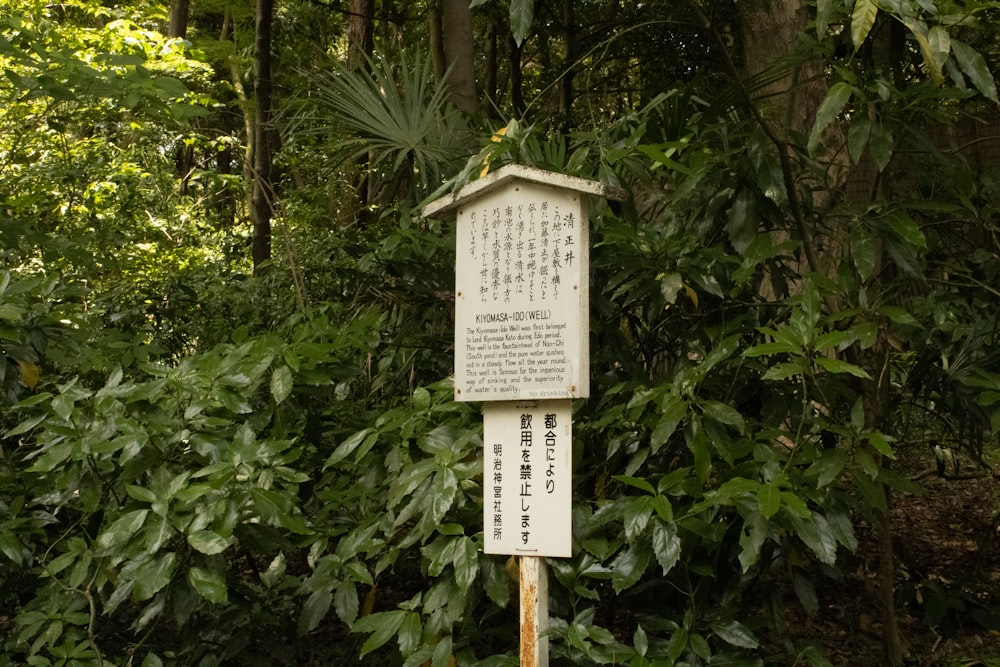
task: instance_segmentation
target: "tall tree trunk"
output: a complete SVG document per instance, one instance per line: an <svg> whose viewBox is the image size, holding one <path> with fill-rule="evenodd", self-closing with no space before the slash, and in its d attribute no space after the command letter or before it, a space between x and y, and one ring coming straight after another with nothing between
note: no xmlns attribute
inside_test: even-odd
<svg viewBox="0 0 1000 667"><path fill-rule="evenodd" d="M487 32L484 42L483 49L485 68L483 80L482 111L488 118L497 118L499 109L498 92L498 70L497 41L498 31L496 17L491 13L488 19Z"/></svg>
<svg viewBox="0 0 1000 667"><path fill-rule="evenodd" d="M347 32L348 38L348 51L347 66L350 71L366 70L374 49L374 0L350 0L350 15ZM354 185L356 196L356 205L355 218L362 224L369 222L370 181L368 175L368 157L362 156L355 161L350 178ZM328 193L330 208L335 207L336 185L331 182Z"/></svg>
<svg viewBox="0 0 1000 667"><path fill-rule="evenodd" d="M429 0L427 4L428 8L428 27L429 47L435 78L438 83L443 82L447 68L444 46L444 37L442 33L442 21L441 0Z"/></svg>
<svg viewBox="0 0 1000 667"><path fill-rule="evenodd" d="M273 0L256 0L254 77L255 115L253 127L253 184L250 209L253 226L252 253L254 271L257 275L262 271L263 265L271 256L271 222L273 213L272 160L270 141L270 129L272 94L272 80L271 35L273 20Z"/></svg>
<svg viewBox="0 0 1000 667"><path fill-rule="evenodd" d="M189 0L173 0L170 5L169 16L168 30L167 37L185 39L189 14Z"/></svg>
<svg viewBox="0 0 1000 667"><path fill-rule="evenodd" d="M459 110L472 114L477 110L477 101L474 62L474 48L472 24L472 11L467 0L441 0L443 44L446 62L449 71L447 79L450 100Z"/></svg>
<svg viewBox="0 0 1000 667"><path fill-rule="evenodd" d="M523 91L522 87L523 77L521 58L522 51L521 46L517 44L512 34L508 36L508 58L510 93L511 95L511 104L514 117L519 119L524 115L526 107L523 95Z"/></svg>
<svg viewBox="0 0 1000 667"><path fill-rule="evenodd" d="M565 46L565 54L564 69L560 82L559 110L561 119L561 129L564 135L571 129L573 124L572 113L572 105L574 100L573 89L573 82L576 57L576 28L575 23L574 0L563 0L562 14L563 22L563 35Z"/></svg>

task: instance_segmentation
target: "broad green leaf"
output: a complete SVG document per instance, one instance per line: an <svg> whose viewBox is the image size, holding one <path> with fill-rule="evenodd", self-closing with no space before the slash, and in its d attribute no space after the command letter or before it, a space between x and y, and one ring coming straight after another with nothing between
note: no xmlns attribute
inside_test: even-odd
<svg viewBox="0 0 1000 667"><path fill-rule="evenodd" d="M873 276L876 266L876 246L875 241L865 227L859 226L852 231L850 238L850 244L851 256L862 282L866 282Z"/></svg>
<svg viewBox="0 0 1000 667"><path fill-rule="evenodd" d="M890 459L897 460L890 444L889 438L880 432L874 431L867 434L867 438L868 442L876 451Z"/></svg>
<svg viewBox="0 0 1000 667"><path fill-rule="evenodd" d="M760 556L760 551L766 539L768 532L768 523L759 512L753 512L749 518L740 534L739 541L741 548L739 558L743 573L747 572L758 560Z"/></svg>
<svg viewBox="0 0 1000 667"><path fill-rule="evenodd" d="M516 43L519 47L530 32L534 17L534 6L535 0L510 0L510 9L509 11L511 30Z"/></svg>
<svg viewBox="0 0 1000 667"><path fill-rule="evenodd" d="M843 360L820 356L815 359L815 363L826 371L837 374L849 374L859 378L870 379L868 372L856 365Z"/></svg>
<svg viewBox="0 0 1000 667"><path fill-rule="evenodd" d="M198 567L190 567L188 574L188 579L192 586L202 597L211 602L216 603L224 603L228 601L228 591L226 586L224 573L213 571Z"/></svg>
<svg viewBox="0 0 1000 667"><path fill-rule="evenodd" d="M176 554L171 552L154 557L136 569L133 591L136 599L141 601L149 599L167 585L171 579L176 558Z"/></svg>
<svg viewBox="0 0 1000 667"><path fill-rule="evenodd" d="M829 22L833 9L833 0L817 0L816 5L816 27L817 39L822 42L826 35Z"/></svg>
<svg viewBox="0 0 1000 667"><path fill-rule="evenodd" d="M837 542L830 529L825 517L815 511L809 519L802 519L794 516L791 521L797 535L802 541L824 564L832 566L836 562Z"/></svg>
<svg viewBox="0 0 1000 667"><path fill-rule="evenodd" d="M335 611L339 619L346 624L350 625L354 623L357 618L359 610L359 600L356 587L353 583L347 582L343 582L337 586L334 592L334 599L333 603Z"/></svg>
<svg viewBox="0 0 1000 667"><path fill-rule="evenodd" d="M687 413L688 404L684 399L673 394L668 394L661 403L661 415L650 437L650 448L654 454L667 442Z"/></svg>
<svg viewBox="0 0 1000 667"><path fill-rule="evenodd" d="M880 173L884 171L888 165L892 157L894 150L894 141L892 129L884 124L879 123L872 126L868 142L869 150L878 167Z"/></svg>
<svg viewBox="0 0 1000 667"><path fill-rule="evenodd" d="M817 594L811 577L806 576L797 571L793 573L793 585L797 596L803 607L810 616L816 616L819 607Z"/></svg>
<svg viewBox="0 0 1000 667"><path fill-rule="evenodd" d="M100 535L97 541L97 546L100 551L112 550L124 544L141 529L150 510L144 509L130 512L118 518L104 531Z"/></svg>
<svg viewBox="0 0 1000 667"><path fill-rule="evenodd" d="M278 405L290 396L294 385L293 377L291 369L285 365L281 365L273 370L270 386L270 391L273 398Z"/></svg>
<svg viewBox="0 0 1000 667"><path fill-rule="evenodd" d="M868 144L869 138L871 132L872 124L868 118L859 114L852 118L848 130L848 151L853 163L856 164L860 161Z"/></svg>
<svg viewBox="0 0 1000 667"><path fill-rule="evenodd" d="M840 450L832 449L823 452L813 462L807 470L806 474L816 476L816 488L822 488L835 481L843 470L847 461L847 457L846 453Z"/></svg>
<svg viewBox="0 0 1000 667"><path fill-rule="evenodd" d="M616 475L612 478L622 483L641 490L651 495L655 493L653 486L645 479L622 475Z"/></svg>
<svg viewBox="0 0 1000 667"><path fill-rule="evenodd" d="M724 403L717 401L705 401L700 404L705 416L724 424L735 427L739 433L745 432L745 423L741 414L734 408Z"/></svg>
<svg viewBox="0 0 1000 667"><path fill-rule="evenodd" d="M781 502L781 489L776 483L772 482L767 484L762 484L757 491L757 497L759 509L761 514L764 519L769 519L777 513L780 508Z"/></svg>
<svg viewBox="0 0 1000 667"><path fill-rule="evenodd" d="M422 632L422 626L420 613L411 611L407 613L405 618L399 629L397 640L401 655L407 657L414 653L419 646Z"/></svg>
<svg viewBox="0 0 1000 667"><path fill-rule="evenodd" d="M323 588L312 592L308 597L303 605L301 613L298 620L297 629L298 636L303 636L317 628L328 613L333 597L333 592L328 588Z"/></svg>
<svg viewBox="0 0 1000 667"><path fill-rule="evenodd" d="M876 0L856 0L851 21L851 36L855 51L859 49L867 37L875 23L878 11Z"/></svg>
<svg viewBox="0 0 1000 667"><path fill-rule="evenodd" d="M473 539L469 537L462 537L458 547L455 551L453 566L456 582L459 587L463 591L468 591L475 579L479 571L478 557L478 553L476 545Z"/></svg>
<svg viewBox="0 0 1000 667"><path fill-rule="evenodd" d="M995 102L999 102L995 81L983 56L976 50L956 39L951 39L951 51L954 55L962 71L985 98Z"/></svg>
<svg viewBox="0 0 1000 667"><path fill-rule="evenodd" d="M190 546L196 550L204 554L211 555L222 553L228 546L228 541L220 535L210 530L200 530L187 536L187 540Z"/></svg>
<svg viewBox="0 0 1000 667"><path fill-rule="evenodd" d="M681 542L675 523L658 520L653 523L652 534L652 547L657 560L661 567L664 577L674 567L681 557Z"/></svg>
<svg viewBox="0 0 1000 667"><path fill-rule="evenodd" d="M730 210L729 221L726 227L729 237L734 249L741 255L745 254L752 243L758 236L759 222L755 208L753 195L747 188L743 188L738 193L733 202Z"/></svg>
<svg viewBox="0 0 1000 667"><path fill-rule="evenodd" d="M615 592L619 593L635 585L642 577L649 564L651 553L650 544L646 542L638 542L623 549L613 561L611 565L612 574L611 579Z"/></svg>
<svg viewBox="0 0 1000 667"><path fill-rule="evenodd" d="M849 83L841 81L831 86L816 112L816 117L808 141L808 150L811 155L815 155L819 146L824 130L834 121L843 110L851 96L852 88Z"/></svg>
<svg viewBox="0 0 1000 667"><path fill-rule="evenodd" d="M621 499L617 502L621 505L622 519L625 530L625 537L628 542L633 542L644 530L653 514L651 494L650 495L634 496Z"/></svg>
<svg viewBox="0 0 1000 667"><path fill-rule="evenodd" d="M724 641L734 646L747 649L756 649L759 645L758 641L750 630L744 625L735 620L731 620L709 624L716 635Z"/></svg>
<svg viewBox="0 0 1000 667"><path fill-rule="evenodd" d="M361 648L360 658L379 648L395 636L409 612L402 610L392 610L394 611L377 612L360 618L352 625L351 632L358 632L371 633Z"/></svg>
<svg viewBox="0 0 1000 667"><path fill-rule="evenodd" d="M892 232L905 242L911 245L922 248L927 248L927 243L926 238L915 221L906 212L896 210L889 213L884 218Z"/></svg>

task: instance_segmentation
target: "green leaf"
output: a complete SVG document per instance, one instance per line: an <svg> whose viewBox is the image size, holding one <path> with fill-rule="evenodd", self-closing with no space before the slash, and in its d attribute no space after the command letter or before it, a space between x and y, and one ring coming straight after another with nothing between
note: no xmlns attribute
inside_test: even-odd
<svg viewBox="0 0 1000 667"><path fill-rule="evenodd" d="M510 9L509 11L511 30L516 43L519 47L530 32L534 16L534 4L535 0L510 0Z"/></svg>
<svg viewBox="0 0 1000 667"><path fill-rule="evenodd" d="M270 384L270 391L273 398L277 404L281 403L291 395L294 384L292 372L288 366L284 365L274 368Z"/></svg>
<svg viewBox="0 0 1000 667"><path fill-rule="evenodd" d="M297 634L301 637L316 629L328 613L333 597L333 592L328 588L322 588L311 593L303 605L297 626Z"/></svg>
<svg viewBox="0 0 1000 667"><path fill-rule="evenodd" d="M667 442L687 413L688 405L686 400L673 394L667 394L661 403L661 415L650 437L650 446L652 453L655 453Z"/></svg>
<svg viewBox="0 0 1000 667"><path fill-rule="evenodd" d="M859 226L852 231L850 238L850 246L851 256L862 282L866 282L873 276L876 266L876 243L865 227Z"/></svg>
<svg viewBox="0 0 1000 667"><path fill-rule="evenodd" d="M856 0L852 15L851 26L851 36L855 51L859 49L867 37L875 23L878 11L876 0Z"/></svg>
<svg viewBox="0 0 1000 667"><path fill-rule="evenodd" d="M743 572L746 573L759 559L761 549L766 539L768 532L768 523L759 512L753 512L749 518L740 534L739 541L741 548L739 558Z"/></svg>
<svg viewBox="0 0 1000 667"><path fill-rule="evenodd" d="M402 610L392 610L394 611L377 612L358 619L351 628L352 632L372 633L364 643L361 649L360 658L381 647L395 635L410 612Z"/></svg>
<svg viewBox="0 0 1000 667"><path fill-rule="evenodd" d="M134 586L133 591L137 600L146 600L150 598L166 586L170 582L177 554L171 553L162 554L148 561L136 569Z"/></svg>
<svg viewBox="0 0 1000 667"><path fill-rule="evenodd" d="M850 99L852 91L852 87L849 83L841 81L831 86L816 112L816 118L810 133L807 147L810 154L815 155L820 143L823 131L838 117Z"/></svg>
<svg viewBox="0 0 1000 667"><path fill-rule="evenodd" d="M779 511L781 503L781 490L777 483L772 482L767 484L762 484L757 491L757 497L759 509L761 514L764 519L769 519Z"/></svg>
<svg viewBox="0 0 1000 667"><path fill-rule="evenodd" d="M700 405L704 413L704 415L716 421L736 428L738 432L742 434L745 430L745 423L741 414L734 408L724 403L717 401L704 401Z"/></svg>
<svg viewBox="0 0 1000 667"><path fill-rule="evenodd" d="M459 587L463 592L468 591L475 579L479 571L478 558L478 553L476 545L472 538L466 537L461 537L459 545L455 552L453 563L456 582Z"/></svg>
<svg viewBox="0 0 1000 667"><path fill-rule="evenodd" d="M951 41L951 51L954 55L962 71L985 98L998 103L997 88L993 77L984 58L976 50L954 38Z"/></svg>
<svg viewBox="0 0 1000 667"><path fill-rule="evenodd" d="M681 557L681 541L675 523L658 520L653 523L652 536L652 547L657 560L661 567L664 577L674 567Z"/></svg>
<svg viewBox="0 0 1000 667"><path fill-rule="evenodd" d="M228 546L228 541L220 535L210 530L201 530L188 535L187 540L190 546L201 553L211 555L222 553Z"/></svg>
<svg viewBox="0 0 1000 667"><path fill-rule="evenodd" d="M853 163L857 164L862 157L867 146L871 132L872 124L868 118L862 115L858 115L852 118L848 130L848 151Z"/></svg>
<svg viewBox="0 0 1000 667"><path fill-rule="evenodd" d="M419 646L422 632L422 626L420 614L417 612L408 612L398 631L398 643L401 655L407 657L414 653Z"/></svg>
<svg viewBox="0 0 1000 667"><path fill-rule="evenodd" d="M897 210L893 211L886 215L884 219L893 233L905 242L911 245L922 248L927 248L926 238L915 221L905 212Z"/></svg>
<svg viewBox="0 0 1000 667"><path fill-rule="evenodd" d="M220 572L211 571L200 567L191 567L188 572L188 579L192 586L202 597L211 602L220 604L228 602L228 591L226 586L224 574Z"/></svg>
<svg viewBox="0 0 1000 667"><path fill-rule="evenodd" d="M646 542L637 542L621 551L611 564L612 575L611 579L613 587L616 593L620 593L636 584L642 577L649 564L651 555L650 544Z"/></svg>
<svg viewBox="0 0 1000 667"><path fill-rule="evenodd" d="M892 129L884 124L880 123L872 126L868 144L870 152L878 167L880 173L884 171L890 162L894 149L894 142Z"/></svg>
<svg viewBox="0 0 1000 667"><path fill-rule="evenodd" d="M759 645L758 641L750 630L744 625L735 620L730 620L709 624L713 631L720 639L736 647L748 649L756 649Z"/></svg>
<svg viewBox="0 0 1000 667"><path fill-rule="evenodd" d="M837 374L849 374L860 378L871 379L869 374L865 370L854 364L838 359L820 356L815 359L815 363L826 371Z"/></svg>
<svg viewBox="0 0 1000 667"><path fill-rule="evenodd" d="M815 22L816 28L817 38L821 43L826 35L829 22L833 9L833 0L817 0L816 5L816 18Z"/></svg>
<svg viewBox="0 0 1000 667"><path fill-rule="evenodd" d="M125 544L134 535L141 529L149 511L145 509L130 512L115 520L105 531L101 533L97 541L99 551L110 551Z"/></svg>

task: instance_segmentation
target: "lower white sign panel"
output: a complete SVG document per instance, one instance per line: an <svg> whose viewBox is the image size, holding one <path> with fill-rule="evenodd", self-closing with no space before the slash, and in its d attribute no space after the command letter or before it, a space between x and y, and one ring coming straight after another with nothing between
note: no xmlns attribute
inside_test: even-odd
<svg viewBox="0 0 1000 667"><path fill-rule="evenodd" d="M483 403L485 457L484 462L484 549L486 553L562 557L571 556L572 494L572 428L570 400L519 401Z"/></svg>

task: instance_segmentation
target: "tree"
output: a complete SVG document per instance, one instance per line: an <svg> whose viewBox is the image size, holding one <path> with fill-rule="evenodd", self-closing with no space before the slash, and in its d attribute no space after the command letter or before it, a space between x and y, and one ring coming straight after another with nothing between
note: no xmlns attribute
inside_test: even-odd
<svg viewBox="0 0 1000 667"><path fill-rule="evenodd" d="M252 144L253 167L253 179L250 210L253 227L253 260L255 273L259 273L271 256L271 222L273 214L274 187L272 181L272 72L271 37L274 9L273 0L256 0L254 54L254 95L255 111L252 135L249 139Z"/></svg>

